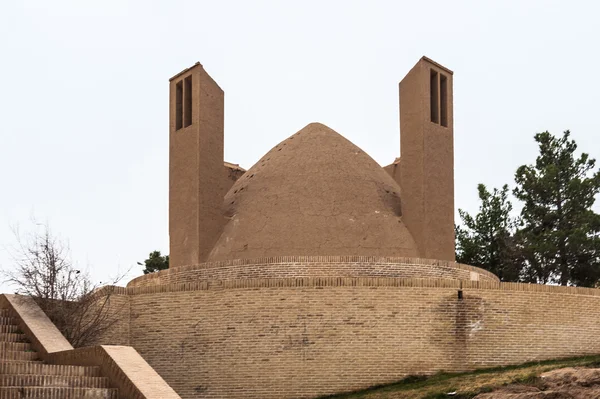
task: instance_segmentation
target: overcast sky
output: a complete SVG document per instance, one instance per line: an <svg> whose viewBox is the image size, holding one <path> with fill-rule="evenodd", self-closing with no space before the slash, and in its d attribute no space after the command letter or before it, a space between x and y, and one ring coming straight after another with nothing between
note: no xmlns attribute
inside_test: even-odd
<svg viewBox="0 0 600 399"><path fill-rule="evenodd" d="M455 206L474 212L478 207L476 186L480 181L492 187L512 182L517 166L534 161L537 150L532 135L545 129L557 134L569 128L581 149L600 159L600 23L600 6L592 1L448 1L325 1L149 1L105 0L6 1L0 2L0 184L0 267L11 267L11 257L3 248L14 242L11 225L28 231L31 217L50 224L55 233L70 243L74 260L100 281L134 265L130 278L142 272L135 264L156 249L168 253L168 78L199 60L225 92L225 159L249 169L268 149L314 120L330 126L370 154L381 166L391 163L399 154L398 83L423 54L454 71L455 151Z"/></svg>

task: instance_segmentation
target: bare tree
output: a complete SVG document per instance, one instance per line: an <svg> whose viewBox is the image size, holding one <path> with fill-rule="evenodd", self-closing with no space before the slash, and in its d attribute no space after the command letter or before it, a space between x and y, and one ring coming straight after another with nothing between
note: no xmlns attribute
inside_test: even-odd
<svg viewBox="0 0 600 399"><path fill-rule="evenodd" d="M88 273L75 267L71 260L69 247L53 235L48 225L35 223L39 228L22 238L17 229L13 229L17 243L12 252L14 263L13 268L2 271L5 282L14 286L17 294L32 296L71 344L75 347L86 346L96 342L120 320L119 314L120 308L116 306L111 307L111 298L117 288L109 285L102 288L97 284L93 283ZM110 282L116 285L124 274Z"/></svg>

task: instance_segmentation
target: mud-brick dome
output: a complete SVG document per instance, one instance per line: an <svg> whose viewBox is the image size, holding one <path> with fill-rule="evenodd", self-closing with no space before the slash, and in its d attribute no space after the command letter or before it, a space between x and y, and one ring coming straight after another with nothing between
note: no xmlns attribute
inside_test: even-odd
<svg viewBox="0 0 600 399"><path fill-rule="evenodd" d="M312 123L276 146L242 176L224 197L224 211L228 219L223 232L209 256L209 261L280 256L318 255L418 257L418 252L414 240L402 221L402 210L399 186L375 161L359 148L336 132L322 124Z"/></svg>

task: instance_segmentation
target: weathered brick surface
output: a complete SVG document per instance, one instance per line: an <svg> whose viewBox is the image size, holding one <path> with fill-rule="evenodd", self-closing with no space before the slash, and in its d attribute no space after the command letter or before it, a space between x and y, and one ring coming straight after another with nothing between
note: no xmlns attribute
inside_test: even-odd
<svg viewBox="0 0 600 399"><path fill-rule="evenodd" d="M232 281L219 284L185 284L165 286L130 288L131 310L131 343L157 372L184 398L243 398L297 398L360 388L396 380L408 374L467 370L476 368L600 352L600 291L518 284L506 284L449 280L430 280L379 278L322 278ZM463 289L463 300L458 299L458 289Z"/></svg>
<svg viewBox="0 0 600 399"><path fill-rule="evenodd" d="M113 389L99 388L77 388L55 387L0 387L0 399L19 399L28 398L61 399L79 399L83 398L90 399L120 399L117 390Z"/></svg>
<svg viewBox="0 0 600 399"><path fill-rule="evenodd" d="M129 283L129 287L151 286L161 284L175 284L193 282L201 280L218 280L284 278L325 277L384 277L407 278L443 278L467 280L499 281L495 275L485 270L475 267L454 262L412 258L396 258L353 256L300 256L298 257L278 257L258 259L246 259L230 261L212 262L196 265L176 267L136 278Z"/></svg>
<svg viewBox="0 0 600 399"><path fill-rule="evenodd" d="M28 397L45 398L90 398L95 397L121 399L179 399L180 397L132 347L124 346L92 346L74 349L38 305L31 297L4 294L0 296L0 319L4 326L12 325L16 329L1 332L0 337L8 340L0 342L0 399ZM115 340L128 340L130 323L129 302L126 289L122 287L105 287L96 293L94 305L100 303L108 310L108 315L116 319L115 331L104 338ZM24 337L29 342L15 342L13 336Z"/></svg>
<svg viewBox="0 0 600 399"><path fill-rule="evenodd" d="M130 331L129 329L130 325L130 301L125 289L123 287L107 286L96 294L97 298L94 308L88 312L92 317L100 316L101 317L106 317L105 321L98 324L104 329L100 332L97 332L93 340L87 345L129 345Z"/></svg>
<svg viewBox="0 0 600 399"><path fill-rule="evenodd" d="M68 351L52 353L49 358L49 362L54 363L81 366L95 366L100 367L102 374L108 377L111 385L118 387L119 391L119 399L181 399L176 393L148 364L133 348L125 346L96 346L75 349Z"/></svg>
<svg viewBox="0 0 600 399"><path fill-rule="evenodd" d="M13 323L18 324L17 329L4 330L1 332L9 332L13 333L19 330L26 334L31 341L32 348L39 353L42 359L49 353L59 351L73 349L70 344L31 297L16 295L0 294L0 306L8 311L14 317L2 318L0 320L7 319L12 321L6 325ZM26 356L32 356L36 355L31 353Z"/></svg>

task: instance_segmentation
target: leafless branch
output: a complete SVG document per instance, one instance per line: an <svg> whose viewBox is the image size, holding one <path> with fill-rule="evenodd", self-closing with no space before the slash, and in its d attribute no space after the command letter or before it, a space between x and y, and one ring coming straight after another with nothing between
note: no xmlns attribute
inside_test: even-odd
<svg viewBox="0 0 600 399"><path fill-rule="evenodd" d="M120 308L116 306L111 307L111 298L115 287L106 287L102 289L92 281L87 271L82 271L76 268L71 260L69 247L53 235L47 224L35 224L41 227L24 237L20 234L18 229L12 229L17 242L12 252L14 263L13 268L1 271L5 282L14 286L18 294L32 296L75 348L93 343L119 321ZM129 271L114 277L110 283L115 286Z"/></svg>

